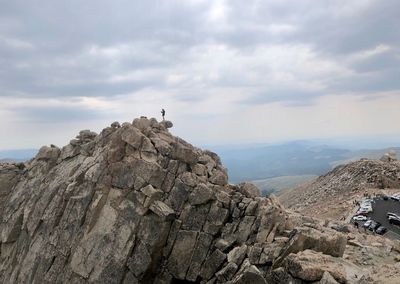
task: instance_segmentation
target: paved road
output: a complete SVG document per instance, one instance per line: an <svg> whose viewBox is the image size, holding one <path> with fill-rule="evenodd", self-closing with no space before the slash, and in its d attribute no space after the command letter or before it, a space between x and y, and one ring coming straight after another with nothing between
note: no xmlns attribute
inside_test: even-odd
<svg viewBox="0 0 400 284"><path fill-rule="evenodd" d="M372 204L373 212L368 214L368 217L375 221L379 222L389 230L385 235L389 238L394 239L400 239L400 226L390 224L387 218L387 212L391 212L400 215L400 202L396 201L390 199L385 201L386 200L376 198L374 203ZM365 222L357 222L361 225Z"/></svg>

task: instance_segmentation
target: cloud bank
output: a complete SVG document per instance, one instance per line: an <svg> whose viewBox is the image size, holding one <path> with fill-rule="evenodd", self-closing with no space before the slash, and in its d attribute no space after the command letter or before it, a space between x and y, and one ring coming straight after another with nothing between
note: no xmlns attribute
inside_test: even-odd
<svg viewBox="0 0 400 284"><path fill-rule="evenodd" d="M245 141L255 142L288 139L356 135L400 135L400 128L393 121L399 121L400 113L395 106L400 106L400 37L398 30L400 23L400 1L391 0L277 1L225 1L221 0L159 1L96 0L82 1L17 1L3 1L0 17L0 131L9 133L0 143L0 148L30 147L53 141L62 145L82 127L96 129L114 120L129 120L139 115L158 116L161 107L167 108L167 116L175 122L175 132L197 143L234 143ZM28 139L23 137L34 133L40 134Z"/></svg>

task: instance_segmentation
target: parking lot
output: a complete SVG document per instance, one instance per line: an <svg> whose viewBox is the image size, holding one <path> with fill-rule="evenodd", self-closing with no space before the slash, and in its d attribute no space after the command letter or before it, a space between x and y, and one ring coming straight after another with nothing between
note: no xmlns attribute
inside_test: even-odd
<svg viewBox="0 0 400 284"><path fill-rule="evenodd" d="M389 230L383 236L393 239L400 239L400 226L396 225L390 224L387 218L387 212L391 212L400 215L400 202L389 199L390 200L385 200L381 198L375 198L372 204L373 212L368 213L367 217L377 222L382 223L380 224ZM358 221L360 228L361 228L365 221Z"/></svg>

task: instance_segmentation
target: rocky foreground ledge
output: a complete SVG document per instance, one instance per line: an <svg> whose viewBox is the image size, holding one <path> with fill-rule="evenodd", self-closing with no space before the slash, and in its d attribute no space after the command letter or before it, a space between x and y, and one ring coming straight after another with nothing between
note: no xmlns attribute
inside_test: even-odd
<svg viewBox="0 0 400 284"><path fill-rule="evenodd" d="M42 147L36 157L24 165L6 164L0 166L0 210L2 217L1 228L0 283L238 283L366 283L370 279L367 271L342 258L347 244L346 236L332 229L320 225L316 220L286 212L276 199L260 197L258 188L251 184L229 185L226 170L216 154L196 148L167 131L173 124L167 121L160 122L142 117L130 123L114 123L99 134L86 130L81 132L70 144L60 149L54 145Z"/></svg>

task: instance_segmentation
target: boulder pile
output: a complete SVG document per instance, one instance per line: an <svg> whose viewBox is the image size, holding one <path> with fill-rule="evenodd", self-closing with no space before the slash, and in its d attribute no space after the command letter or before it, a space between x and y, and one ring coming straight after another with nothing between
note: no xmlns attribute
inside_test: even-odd
<svg viewBox="0 0 400 284"><path fill-rule="evenodd" d="M251 184L230 185L227 172L217 154L199 149L169 133L172 123L168 121L159 122L143 117L128 123L114 123L97 134L88 130L83 131L65 147L43 146L35 158L23 165L8 164L0 166L0 209L2 213L0 228L0 283L256 283L359 283L346 267L347 262L342 258L348 239L341 233L320 225L318 221L287 212L274 197L266 198L260 197L258 188Z"/></svg>

